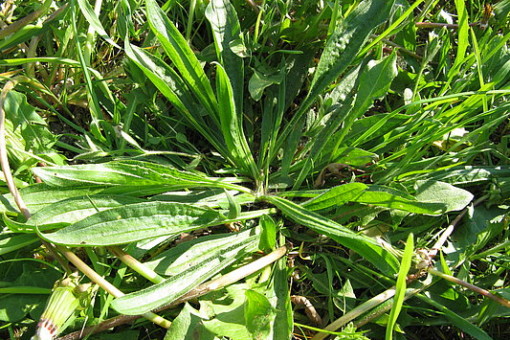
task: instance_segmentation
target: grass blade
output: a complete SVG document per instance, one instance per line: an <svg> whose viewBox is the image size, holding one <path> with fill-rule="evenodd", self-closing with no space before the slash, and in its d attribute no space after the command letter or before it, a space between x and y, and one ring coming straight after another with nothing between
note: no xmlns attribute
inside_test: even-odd
<svg viewBox="0 0 510 340"><path fill-rule="evenodd" d="M396 290L394 298L394 302L387 322L385 340L393 340L393 330L396 323L399 314L402 309L403 304L405 297L407 285L406 284L407 276L409 272L412 262L414 251L414 238L412 233L410 233L407 239L397 279L396 286Z"/></svg>

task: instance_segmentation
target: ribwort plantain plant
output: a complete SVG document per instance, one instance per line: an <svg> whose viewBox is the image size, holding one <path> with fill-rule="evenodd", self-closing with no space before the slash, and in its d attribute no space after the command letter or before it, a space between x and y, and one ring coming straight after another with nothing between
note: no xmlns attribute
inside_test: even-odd
<svg viewBox="0 0 510 340"><path fill-rule="evenodd" d="M71 332L60 339L74 339L109 330L111 337L183 339L336 339L373 339L454 337L503 338L509 327L499 325L509 314L507 281L509 164L507 138L510 90L509 33L505 18L510 8L501 2L490 9L477 0L452 2L441 7L437 1L372 0L323 2L214 0L182 2L147 0L75 1L19 4L9 1L1 7L0 76L4 85L0 98L0 157L6 184L0 202L3 215L0 257L0 319L9 338L53 338L67 326ZM73 310L79 299L71 289L52 284L77 269L81 282L92 284L85 308ZM65 293L69 303L54 309L56 297ZM47 310L43 311L45 298L51 293Z"/></svg>

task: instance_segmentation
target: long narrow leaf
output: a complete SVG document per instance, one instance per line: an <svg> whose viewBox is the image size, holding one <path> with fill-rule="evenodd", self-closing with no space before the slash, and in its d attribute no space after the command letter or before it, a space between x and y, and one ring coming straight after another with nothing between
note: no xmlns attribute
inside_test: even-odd
<svg viewBox="0 0 510 340"><path fill-rule="evenodd" d="M177 73L161 60L149 54L142 49L135 46L126 41L125 46L126 55L138 66L147 77L158 89L177 109L182 116L195 128L219 151L225 154L227 150L224 148L219 138L214 132L207 128L208 124L203 118L200 112L200 106L195 103L194 98L185 83Z"/></svg>
<svg viewBox="0 0 510 340"><path fill-rule="evenodd" d="M239 120L240 115L236 112L233 90L229 79L225 71L221 65L217 65L217 84L218 100L220 111L220 115L221 127L228 151L231 154L235 164L253 177L256 178L259 176L255 162L244 134L241 122Z"/></svg>
<svg viewBox="0 0 510 340"><path fill-rule="evenodd" d="M212 187L230 189L249 192L249 190L238 185L232 184L229 179L208 177L194 173L179 170L166 166L152 163L137 161L114 161L108 163L70 166L33 168L34 173L42 179L47 184L53 186L67 187L80 185L84 186L89 185L98 185L119 186L119 190L126 186L146 186L157 185L168 188Z"/></svg>
<svg viewBox="0 0 510 340"><path fill-rule="evenodd" d="M229 78L232 85L236 106L236 110L239 115L239 120L242 125L241 114L243 108L244 78L244 63L240 53L234 53L233 49L244 49L244 43L242 37L240 24L235 9L228 0L213 0L208 5L205 13L212 29L216 51L219 61L224 68Z"/></svg>
<svg viewBox="0 0 510 340"><path fill-rule="evenodd" d="M380 246L372 239L363 235L358 234L333 221L306 209L286 199L274 196L264 196L265 200L275 205L286 216L295 222L308 227L317 232L327 236L346 247L355 251L359 254L364 257L381 271L387 274L394 274L398 270L399 264L397 259L385 249Z"/></svg>
<svg viewBox="0 0 510 340"><path fill-rule="evenodd" d="M406 282L407 278L412 262L414 250L414 240L413 235L411 232L408 237L402 258L401 264L398 275L396 283L396 290L394 298L394 302L389 316L386 331L386 340L392 340L393 336L393 330L396 323L404 302L407 287Z"/></svg>
<svg viewBox="0 0 510 340"><path fill-rule="evenodd" d="M171 236L201 228L220 224L226 219L217 211L185 204L165 202L144 202L114 208L97 213L56 232L40 235L45 239L53 243L74 246L100 246L124 244L145 239L163 236Z"/></svg>
<svg viewBox="0 0 510 340"><path fill-rule="evenodd" d="M218 109L213 90L207 76L202 68L199 61L188 44L185 39L175 26L158 6L154 0L146 0L147 18L151 29L172 62L179 71L185 81L207 111L219 127Z"/></svg>

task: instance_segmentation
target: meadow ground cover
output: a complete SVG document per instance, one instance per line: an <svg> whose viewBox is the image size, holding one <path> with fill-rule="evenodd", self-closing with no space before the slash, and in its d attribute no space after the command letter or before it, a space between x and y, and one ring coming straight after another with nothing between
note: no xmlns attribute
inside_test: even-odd
<svg viewBox="0 0 510 340"><path fill-rule="evenodd" d="M0 337L15 339L79 339L313 339L504 339L510 337L508 197L510 190L508 137L510 106L509 0L488 4L478 0L242 1L71 0L5 0L0 6L0 164L2 168L0 207L2 214L0 241Z"/></svg>

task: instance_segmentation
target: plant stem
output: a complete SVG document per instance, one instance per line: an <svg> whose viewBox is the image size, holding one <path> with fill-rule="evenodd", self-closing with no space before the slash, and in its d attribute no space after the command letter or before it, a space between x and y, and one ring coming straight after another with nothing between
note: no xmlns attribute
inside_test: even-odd
<svg viewBox="0 0 510 340"><path fill-rule="evenodd" d="M499 296L495 295L484 289L452 276L441 272L433 268L429 268L428 271L430 274L438 276L453 283L455 283L467 288L486 297L491 299L496 302L510 309L510 301Z"/></svg>
<svg viewBox="0 0 510 340"><path fill-rule="evenodd" d="M148 280L156 284L164 281L164 278L159 275L155 272L128 254L118 247L112 246L106 248L111 252L126 265L141 275Z"/></svg>

